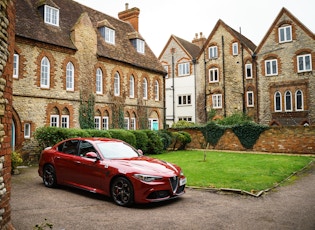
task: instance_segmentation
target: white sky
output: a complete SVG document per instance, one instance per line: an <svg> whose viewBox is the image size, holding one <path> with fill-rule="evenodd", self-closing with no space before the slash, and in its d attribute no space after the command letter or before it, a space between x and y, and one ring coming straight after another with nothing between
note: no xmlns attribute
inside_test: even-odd
<svg viewBox="0 0 315 230"><path fill-rule="evenodd" d="M196 33L202 32L206 39L213 29L219 19L223 20L226 24L239 32L241 27L241 33L257 45L259 44L282 8L285 7L309 29L315 34L315 0L216 0L121 0L75 0L86 6L90 7L113 17L118 18L118 13L125 9L125 3L129 3L129 8L136 7L140 9L139 22L139 31L146 42L155 54L158 57L172 34L188 41L192 41Z"/></svg>

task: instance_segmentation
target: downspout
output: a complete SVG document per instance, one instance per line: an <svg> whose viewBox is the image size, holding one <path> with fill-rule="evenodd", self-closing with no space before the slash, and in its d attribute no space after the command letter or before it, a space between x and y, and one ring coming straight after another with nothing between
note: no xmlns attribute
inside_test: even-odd
<svg viewBox="0 0 315 230"><path fill-rule="evenodd" d="M171 49L172 57L172 86L173 96L172 94L173 98L173 123L175 123L175 92L174 77L175 77L174 74L175 69L174 64L175 66L174 61L174 56L175 48L173 48Z"/></svg>
<svg viewBox="0 0 315 230"><path fill-rule="evenodd" d="M163 119L164 119L163 124L163 128L165 131L166 127L166 91L165 87L166 83L165 75L163 75L163 113L164 111Z"/></svg>
<svg viewBox="0 0 315 230"><path fill-rule="evenodd" d="M252 62L255 66L255 70L253 74L254 74L255 79L256 91L255 103L256 109L257 123L261 122L260 121L260 106L259 108L260 104L258 103L259 101L259 92L258 75L258 66L256 58L257 58L257 54L255 53L253 53L252 58Z"/></svg>
<svg viewBox="0 0 315 230"><path fill-rule="evenodd" d="M207 79L206 64L207 63L206 60L206 52L204 49L204 73L205 81L204 96L204 107L205 119L205 123L209 122L208 121L207 106L207 91L206 93L207 87Z"/></svg>
<svg viewBox="0 0 315 230"><path fill-rule="evenodd" d="M246 93L245 95L246 90L245 85L245 77L244 62L244 50L242 42L241 45L241 54L242 62L241 60L242 68L242 79L243 89L242 98L243 114L247 113L246 112L246 106L245 101Z"/></svg>
<svg viewBox="0 0 315 230"><path fill-rule="evenodd" d="M197 79L196 72L197 74L196 69L196 60L194 57L192 61L193 62L194 70L194 93L195 103L194 101L195 109L195 120L194 118L195 122L194 120L195 124L197 121L197 113L196 109L197 105L197 97L196 93L197 95L196 88L196 81L197 81L196 77Z"/></svg>
<svg viewBox="0 0 315 230"><path fill-rule="evenodd" d="M224 117L226 117L226 99L225 84L225 59L224 44L224 36L221 37L222 43L222 61L223 71L222 69L223 73L223 101Z"/></svg>

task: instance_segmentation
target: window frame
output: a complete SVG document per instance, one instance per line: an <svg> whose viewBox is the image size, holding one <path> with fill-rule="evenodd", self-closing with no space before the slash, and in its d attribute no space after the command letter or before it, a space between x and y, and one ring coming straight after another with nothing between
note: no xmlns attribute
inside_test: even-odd
<svg viewBox="0 0 315 230"><path fill-rule="evenodd" d="M190 63L188 62L181 62L183 63L179 63L178 66L178 76L185 76L190 75Z"/></svg>
<svg viewBox="0 0 315 230"><path fill-rule="evenodd" d="M24 137L25 139L29 139L31 136L31 124L29 123L24 123Z"/></svg>
<svg viewBox="0 0 315 230"><path fill-rule="evenodd" d="M101 129L101 116L94 116L94 129L99 130Z"/></svg>
<svg viewBox="0 0 315 230"><path fill-rule="evenodd" d="M129 97L131 98L135 98L135 79L133 75L131 75L129 81Z"/></svg>
<svg viewBox="0 0 315 230"><path fill-rule="evenodd" d="M287 90L284 94L284 107L286 112L291 112L293 111L292 100L292 95L291 91Z"/></svg>
<svg viewBox="0 0 315 230"><path fill-rule="evenodd" d="M234 42L233 44L232 42L232 52L233 56L235 56L239 54L239 49L238 42Z"/></svg>
<svg viewBox="0 0 315 230"><path fill-rule="evenodd" d="M212 105L213 109L222 109L222 94L213 94L212 97Z"/></svg>
<svg viewBox="0 0 315 230"><path fill-rule="evenodd" d="M136 130L136 118L134 117L133 116L130 120L130 129L132 130Z"/></svg>
<svg viewBox="0 0 315 230"><path fill-rule="evenodd" d="M277 91L274 93L274 111L277 112L282 112L282 96L281 92ZM278 105L279 103L279 109L277 109ZM279 102L277 100L278 98ZM277 96L278 95L280 96Z"/></svg>
<svg viewBox="0 0 315 230"><path fill-rule="evenodd" d="M96 73L96 77L95 81L96 87L95 91L96 89L96 94L103 94L103 73L101 68L97 68Z"/></svg>
<svg viewBox="0 0 315 230"><path fill-rule="evenodd" d="M178 95L178 106L188 106L192 105L191 94L188 94L184 95Z"/></svg>
<svg viewBox="0 0 315 230"><path fill-rule="evenodd" d="M59 115L57 115L53 114L55 115L50 115L50 127L59 127L60 126L59 121ZM57 119L55 121L52 119ZM54 124L56 125L53 125Z"/></svg>
<svg viewBox="0 0 315 230"><path fill-rule="evenodd" d="M13 63L13 78L18 79L19 77L19 54L15 53L14 52Z"/></svg>
<svg viewBox="0 0 315 230"><path fill-rule="evenodd" d="M144 100L148 99L148 82L146 78L143 78L142 84L143 92L143 99L146 99Z"/></svg>
<svg viewBox="0 0 315 230"><path fill-rule="evenodd" d="M312 55L310 54L304 54L302 55L298 55L297 58L297 67L298 73L307 72L312 71ZM301 67L300 64L300 60L298 59L302 58L302 61L303 69L299 68ZM309 59L309 60L308 64L306 61L306 57L310 58ZM307 70L307 64L309 65L309 67Z"/></svg>
<svg viewBox="0 0 315 230"><path fill-rule="evenodd" d="M48 58L47 57L43 57L41 61L41 64L40 69L41 67L40 76L40 88L50 89L50 62ZM46 62L48 63L43 63Z"/></svg>
<svg viewBox="0 0 315 230"><path fill-rule="evenodd" d="M254 107L254 92L252 91L247 91L246 93L247 107Z"/></svg>
<svg viewBox="0 0 315 230"><path fill-rule="evenodd" d="M158 80L155 80L154 83L154 95L155 101L159 101L159 84Z"/></svg>
<svg viewBox="0 0 315 230"><path fill-rule="evenodd" d="M214 83L219 82L219 68L215 68L217 67L213 68L210 68L209 71L209 83Z"/></svg>
<svg viewBox="0 0 315 230"><path fill-rule="evenodd" d="M276 59L267 59L269 60L265 60L265 76L277 76L278 74L278 60ZM268 63L270 66L270 73L268 73ZM273 62L275 62L275 72L274 74L274 69Z"/></svg>
<svg viewBox="0 0 315 230"><path fill-rule="evenodd" d="M210 59L214 59L218 58L218 47L216 46L210 46L208 49L208 58Z"/></svg>
<svg viewBox="0 0 315 230"><path fill-rule="evenodd" d="M70 118L69 120L69 115L61 115L61 128L69 128L69 124ZM65 118L65 122L64 120Z"/></svg>
<svg viewBox="0 0 315 230"><path fill-rule="evenodd" d="M74 91L74 66L72 62L68 62L66 68L66 90L69 91Z"/></svg>
<svg viewBox="0 0 315 230"><path fill-rule="evenodd" d="M117 71L114 76L114 95L116 96L120 96L120 75Z"/></svg>
<svg viewBox="0 0 315 230"><path fill-rule="evenodd" d="M109 128L109 117L107 116L103 116L102 119L102 130L108 130Z"/></svg>
<svg viewBox="0 0 315 230"><path fill-rule="evenodd" d="M248 63L250 64L245 64L245 68L246 78L248 79L252 79L253 77L252 67L252 63ZM248 69L250 74L249 76L248 71Z"/></svg>
<svg viewBox="0 0 315 230"><path fill-rule="evenodd" d="M44 5L44 21L45 23L50 25L59 26L59 9L53 7L48 5Z"/></svg>
<svg viewBox="0 0 315 230"><path fill-rule="evenodd" d="M292 26L290 25L286 25L288 26L282 26L278 28L278 35L279 43L284 43L293 41L292 40ZM290 38L288 40L287 35L287 31L285 31L289 28L290 36L289 34ZM282 30L283 32L283 39L282 36Z"/></svg>
<svg viewBox="0 0 315 230"><path fill-rule="evenodd" d="M129 117L124 117L124 128L125 130L129 130L130 128L130 121Z"/></svg>
<svg viewBox="0 0 315 230"><path fill-rule="evenodd" d="M301 90L296 90L295 95L295 110L298 111L304 111L304 106L303 91ZM301 108L298 108L299 100L298 95L300 98ZM302 93L299 95L298 94L297 96L298 92Z"/></svg>

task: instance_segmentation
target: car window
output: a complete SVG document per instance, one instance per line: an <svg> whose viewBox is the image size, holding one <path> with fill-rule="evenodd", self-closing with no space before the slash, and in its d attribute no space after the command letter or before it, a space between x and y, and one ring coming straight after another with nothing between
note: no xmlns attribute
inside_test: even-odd
<svg viewBox="0 0 315 230"><path fill-rule="evenodd" d="M94 152L97 153L97 152L91 143L86 141L81 141L79 149L79 156L85 157L86 153L90 152Z"/></svg>
<svg viewBox="0 0 315 230"><path fill-rule="evenodd" d="M109 141L107 142L102 142L97 144L97 146L101 152L104 158L110 159L129 158L135 157L139 156L138 152L133 148L126 144L121 142L115 142Z"/></svg>
<svg viewBox="0 0 315 230"><path fill-rule="evenodd" d="M78 140L70 140L65 142L64 142L62 146L62 149L58 147L58 150L61 152L69 154L76 155L77 153Z"/></svg>

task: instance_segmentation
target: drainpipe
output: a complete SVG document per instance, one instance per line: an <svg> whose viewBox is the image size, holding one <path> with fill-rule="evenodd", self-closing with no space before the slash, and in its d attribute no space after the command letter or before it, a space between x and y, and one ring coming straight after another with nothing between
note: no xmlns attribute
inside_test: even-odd
<svg viewBox="0 0 315 230"><path fill-rule="evenodd" d="M174 58L175 48L173 48L171 49L172 57L172 83L173 99L173 123L175 123L175 91L174 76L175 78L174 74L175 68Z"/></svg>
<svg viewBox="0 0 315 230"><path fill-rule="evenodd" d="M194 91L195 103L194 101L195 107L195 120L194 118L195 122L194 120L195 124L197 120L197 109L196 111L197 105L197 97L196 93L197 95L196 90L196 77L197 79L196 72L196 62L197 62L195 58L193 58L192 61L194 68Z"/></svg>
<svg viewBox="0 0 315 230"><path fill-rule="evenodd" d="M224 113L224 117L226 117L226 99L225 84L225 60L224 45L224 36L221 37L222 43L222 58L223 74L223 100L224 104L223 102Z"/></svg>

